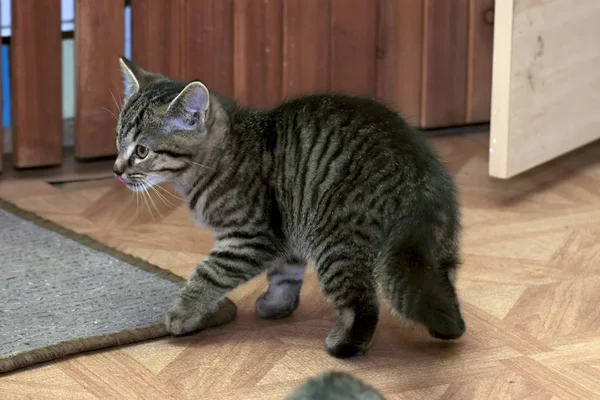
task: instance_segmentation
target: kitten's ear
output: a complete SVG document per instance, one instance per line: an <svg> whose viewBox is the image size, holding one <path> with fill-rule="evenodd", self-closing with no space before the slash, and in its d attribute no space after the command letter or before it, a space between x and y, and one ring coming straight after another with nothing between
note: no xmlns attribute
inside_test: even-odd
<svg viewBox="0 0 600 400"><path fill-rule="evenodd" d="M153 83L154 82L163 78L160 74L148 72L122 55L119 59L121 70L124 82L124 101L128 99L132 95L142 88Z"/></svg>
<svg viewBox="0 0 600 400"><path fill-rule="evenodd" d="M193 81L186 86L169 105L166 112L166 118L169 125L186 130L194 130L202 123L204 123L210 103L210 95L208 90L205 85L198 81Z"/></svg>
<svg viewBox="0 0 600 400"><path fill-rule="evenodd" d="M125 100L138 91L140 87L140 80L139 76L140 74L139 67L129 60L123 56L119 58L119 62L124 83L124 100Z"/></svg>

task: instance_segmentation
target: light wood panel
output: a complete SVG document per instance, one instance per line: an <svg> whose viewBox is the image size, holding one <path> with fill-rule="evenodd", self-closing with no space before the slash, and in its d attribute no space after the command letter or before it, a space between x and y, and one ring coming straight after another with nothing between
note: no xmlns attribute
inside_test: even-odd
<svg viewBox="0 0 600 400"><path fill-rule="evenodd" d="M376 50L377 2L372 0L353 0L350 5L346 0L331 0L330 35L330 89L335 92L343 92L354 95L360 95L374 98L376 91Z"/></svg>
<svg viewBox="0 0 600 400"><path fill-rule="evenodd" d="M600 104L600 49L597 42L600 37L600 3L593 1L569 1L549 0L542 2L511 1L497 1L495 16L493 82L490 159L489 172L492 177L509 178L600 138L600 114L597 109Z"/></svg>
<svg viewBox="0 0 600 400"><path fill-rule="evenodd" d="M491 101L492 68L493 46L493 24L495 0L469 0L469 34L466 113L466 123L473 123L488 122L490 119Z"/></svg>
<svg viewBox="0 0 600 400"><path fill-rule="evenodd" d="M439 1L435 0L424 0L424 53L421 120L421 126L425 128L433 128L464 124L466 120L465 106L466 102L467 73L468 13L468 0Z"/></svg>
<svg viewBox="0 0 600 400"><path fill-rule="evenodd" d="M61 32L60 0L20 0L12 3L11 73L12 123L14 162L15 167L34 167L60 164L62 159L62 137Z"/></svg>
<svg viewBox="0 0 600 400"><path fill-rule="evenodd" d="M600 399L600 292L600 158L600 142L509 181L490 180L487 173L488 134L437 138L431 141L442 156L458 186L463 217L462 264L457 283L467 325L467 334L455 343L435 341L420 329L404 327L383 304L380 322L370 351L364 356L341 361L328 356L322 344L333 323L333 312L323 297L313 273L309 272L302 291L300 305L292 317L278 321L259 321L254 314L254 299L267 287L264 275L237 289L231 296L239 308L237 320L228 325L189 337L171 338L73 357L0 377L0 391L8 399L86 399L90 398L147 399L233 399L280 400L308 378L327 370L345 370L377 388L389 399ZM0 179L0 196L49 219L187 277L196 263L209 252L213 244L210 232L193 226L186 207L168 185L167 203L152 195L158 210L136 204L134 194L113 179L52 185L31 177L27 180ZM97 168L106 171L104 163Z"/></svg>
<svg viewBox="0 0 600 400"><path fill-rule="evenodd" d="M122 79L117 59L124 53L124 6L122 0L103 0L99 1L77 0L76 5L75 65L76 77L75 153L77 158L91 158L116 154L115 133L116 115L119 111L119 106L122 90Z"/></svg>
<svg viewBox="0 0 600 400"><path fill-rule="evenodd" d="M378 49L377 66L377 92L378 98L396 109L412 123L416 125L420 123L422 65L423 49L423 2L408 0L379 0L378 33L377 45Z"/></svg>
<svg viewBox="0 0 600 400"><path fill-rule="evenodd" d="M234 96L241 102L252 107L257 107L261 108L274 106L281 99L282 65L282 35L283 31L282 20L283 1L239 0L234 2Z"/></svg>
<svg viewBox="0 0 600 400"><path fill-rule="evenodd" d="M330 85L329 78L329 64L330 47L329 43L330 25L330 2L318 0L286 0L283 4L283 73L282 77L283 83L283 98L296 95L328 90Z"/></svg>

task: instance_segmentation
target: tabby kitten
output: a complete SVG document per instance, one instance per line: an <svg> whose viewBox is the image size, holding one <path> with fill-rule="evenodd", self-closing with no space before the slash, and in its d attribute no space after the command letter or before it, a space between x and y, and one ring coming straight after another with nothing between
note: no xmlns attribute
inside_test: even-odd
<svg viewBox="0 0 600 400"><path fill-rule="evenodd" d="M287 400L385 400L373 387L368 385L349 374L344 372L330 371L321 374L305 382L284 399Z"/></svg>
<svg viewBox="0 0 600 400"><path fill-rule="evenodd" d="M117 126L118 157L114 165L115 175L133 191L142 191L169 180L187 200L195 221L212 229L216 245L207 258L200 262L166 316L166 326L172 334L179 335L195 331L230 290L268 270L269 289L256 300L256 313L264 320L287 317L298 307L306 262L313 264L323 292L338 314L339 320L326 339L327 352L336 357L350 357L367 351L378 323L380 290L397 313L428 328L433 338L457 339L466 331L454 286L454 275L459 262L458 249L460 225L454 184L443 166L421 135L409 127L395 112L370 99L331 94L314 95L288 100L271 110L251 110L209 91L200 81L182 83L145 70L122 57L121 65L125 81L125 98Z"/></svg>

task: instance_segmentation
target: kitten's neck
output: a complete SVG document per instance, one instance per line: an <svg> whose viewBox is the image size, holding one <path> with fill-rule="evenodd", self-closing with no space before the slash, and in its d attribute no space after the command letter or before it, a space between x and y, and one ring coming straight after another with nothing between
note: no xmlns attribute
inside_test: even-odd
<svg viewBox="0 0 600 400"><path fill-rule="evenodd" d="M230 173L240 156L260 158L263 147L262 143L265 133L269 128L270 115L268 111L257 110L242 108L235 103L219 97L211 100L215 107L207 122L208 131L202 143L194 152L190 167L175 183L177 192L189 200L203 176L216 174L220 176ZM247 173L257 173L260 171L243 171Z"/></svg>

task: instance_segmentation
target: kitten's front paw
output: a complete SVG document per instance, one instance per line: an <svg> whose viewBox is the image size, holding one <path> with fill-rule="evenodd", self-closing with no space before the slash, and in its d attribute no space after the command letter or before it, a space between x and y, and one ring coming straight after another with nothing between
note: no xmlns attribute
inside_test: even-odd
<svg viewBox="0 0 600 400"><path fill-rule="evenodd" d="M166 316L166 327L169 332L174 335L181 335L199 330L200 330L204 316L200 311L189 304L184 303L180 297L173 304Z"/></svg>

